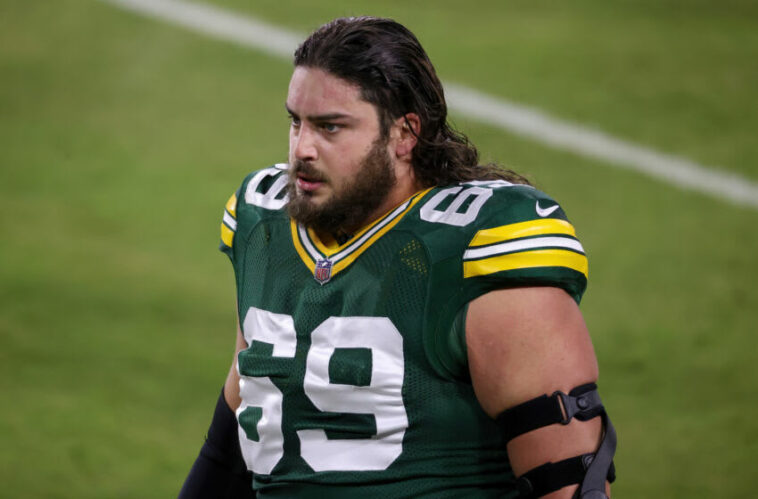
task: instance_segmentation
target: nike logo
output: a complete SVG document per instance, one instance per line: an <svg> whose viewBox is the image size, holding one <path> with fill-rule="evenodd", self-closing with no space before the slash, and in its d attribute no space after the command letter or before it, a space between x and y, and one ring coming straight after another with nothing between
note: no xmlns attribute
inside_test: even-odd
<svg viewBox="0 0 758 499"><path fill-rule="evenodd" d="M540 207L539 201L537 201L536 204L536 210L537 214L541 217L546 217L553 213L553 212L559 208L559 205L554 205L544 209Z"/></svg>

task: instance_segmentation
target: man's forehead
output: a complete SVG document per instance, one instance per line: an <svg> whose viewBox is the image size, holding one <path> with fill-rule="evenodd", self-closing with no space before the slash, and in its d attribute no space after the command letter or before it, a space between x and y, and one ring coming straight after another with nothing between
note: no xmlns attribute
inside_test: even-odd
<svg viewBox="0 0 758 499"><path fill-rule="evenodd" d="M299 66L294 69L290 82L286 104L288 109L297 113L318 114L361 114L374 106L363 100L359 86L318 68Z"/></svg>

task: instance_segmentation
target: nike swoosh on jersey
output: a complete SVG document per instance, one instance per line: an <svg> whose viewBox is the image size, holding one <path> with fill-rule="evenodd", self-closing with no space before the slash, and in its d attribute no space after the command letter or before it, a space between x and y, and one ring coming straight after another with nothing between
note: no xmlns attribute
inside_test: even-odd
<svg viewBox="0 0 758 499"><path fill-rule="evenodd" d="M546 217L553 213L553 212L559 208L559 205L554 205L544 209L540 207L539 201L537 201L536 204L536 209L535 207L537 214L541 217Z"/></svg>

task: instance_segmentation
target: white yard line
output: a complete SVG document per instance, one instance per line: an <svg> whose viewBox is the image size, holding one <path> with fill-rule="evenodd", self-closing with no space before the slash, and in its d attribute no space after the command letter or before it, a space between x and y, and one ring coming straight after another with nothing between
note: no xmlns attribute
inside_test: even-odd
<svg viewBox="0 0 758 499"><path fill-rule="evenodd" d="M250 17L207 4L195 3L177 0L101 0L129 10L186 27L194 31L200 32L215 38L231 42L276 56L291 59L298 44L304 39L304 35L262 22Z"/></svg>
<svg viewBox="0 0 758 499"><path fill-rule="evenodd" d="M450 108L461 115L558 148L605 161L609 165L639 172L678 187L703 193L724 200L758 209L758 184L742 176L722 170L709 168L683 158L665 154L606 134L600 131L549 116L541 111L485 94L463 86L446 83L445 88ZM176 0L101 0L129 10L184 26L192 30L289 60L298 44L305 36L247 16L209 5Z"/></svg>
<svg viewBox="0 0 758 499"><path fill-rule="evenodd" d="M452 109L480 122L492 125L555 147L606 161L611 166L637 171L676 186L700 192L736 203L758 208L758 184L742 176L723 170L712 169L683 158L666 154L610 136L601 131L551 117L541 111L481 93L475 90L448 83L444 86Z"/></svg>

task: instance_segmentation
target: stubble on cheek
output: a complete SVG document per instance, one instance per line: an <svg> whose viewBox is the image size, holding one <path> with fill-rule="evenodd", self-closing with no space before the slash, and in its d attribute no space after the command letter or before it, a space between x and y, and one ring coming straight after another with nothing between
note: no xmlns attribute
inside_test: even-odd
<svg viewBox="0 0 758 499"><path fill-rule="evenodd" d="M341 232L349 232L368 222L367 218L378 208L387 196L396 182L390 158L386 150L386 141L377 140L361 162L360 174L337 187L309 164L296 161L291 167L287 189L289 199L287 210L291 218L307 226L332 233ZM296 182L298 173L324 181L327 188L327 198L317 203L314 199L315 194L298 189Z"/></svg>
<svg viewBox="0 0 758 499"><path fill-rule="evenodd" d="M318 212L317 204L314 199L316 195L314 192L301 189L297 184L298 174L305 175L312 180L317 180L326 183L325 178L316 171L310 164L297 160L290 164L290 168L288 172L288 182L286 187L287 195L289 200L286 209L291 218L307 225L313 222L314 213Z"/></svg>

